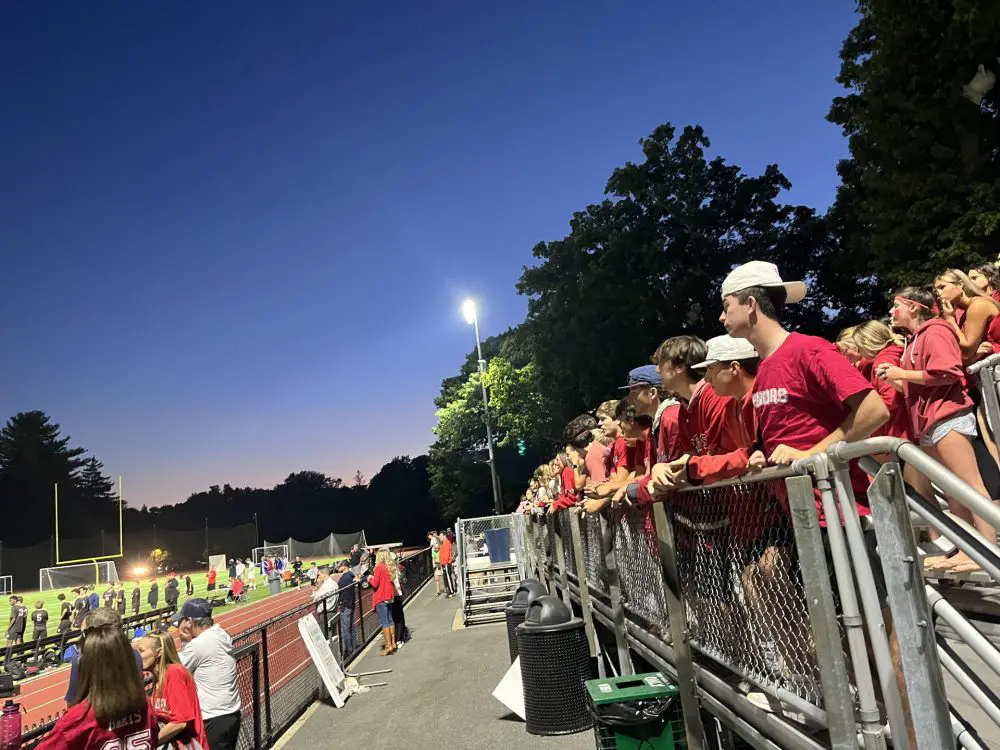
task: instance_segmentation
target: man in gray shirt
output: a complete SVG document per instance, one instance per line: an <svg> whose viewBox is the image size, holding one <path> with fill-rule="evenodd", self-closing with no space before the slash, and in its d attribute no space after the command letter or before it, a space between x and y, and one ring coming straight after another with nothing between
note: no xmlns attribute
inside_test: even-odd
<svg viewBox="0 0 1000 750"><path fill-rule="evenodd" d="M233 654L234 649L230 637L212 618L212 608L205 599L188 599L171 620L177 627L182 646L179 654L182 662L194 678L202 711L207 739L212 750L236 750L239 735L241 702L236 680L236 664Z"/></svg>

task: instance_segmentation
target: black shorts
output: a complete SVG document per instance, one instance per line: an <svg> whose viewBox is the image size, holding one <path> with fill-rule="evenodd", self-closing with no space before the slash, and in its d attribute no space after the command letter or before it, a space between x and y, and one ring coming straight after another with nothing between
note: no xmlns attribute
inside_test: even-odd
<svg viewBox="0 0 1000 750"><path fill-rule="evenodd" d="M68 620L60 620L58 628L58 631L60 634L69 631L71 627L71 622Z"/></svg>

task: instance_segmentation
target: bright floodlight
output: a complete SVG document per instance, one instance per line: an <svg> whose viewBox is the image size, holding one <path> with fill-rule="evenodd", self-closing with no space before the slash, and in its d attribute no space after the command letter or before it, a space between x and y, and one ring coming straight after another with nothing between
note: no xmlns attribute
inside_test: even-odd
<svg viewBox="0 0 1000 750"><path fill-rule="evenodd" d="M463 302L462 309L463 314L467 323L471 324L475 322L477 317L477 311L475 302L471 299L468 299Z"/></svg>

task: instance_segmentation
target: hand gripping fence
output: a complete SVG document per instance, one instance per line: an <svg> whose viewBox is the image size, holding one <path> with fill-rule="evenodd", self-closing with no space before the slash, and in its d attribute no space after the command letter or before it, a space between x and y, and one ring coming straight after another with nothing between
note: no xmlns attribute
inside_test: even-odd
<svg viewBox="0 0 1000 750"><path fill-rule="evenodd" d="M677 680L685 716L685 739L690 750L706 747L705 731L720 727L740 735L756 747L887 748L886 724L895 748L983 748L979 725L962 707L973 703L1000 727L1000 651L933 586L924 583L910 515L937 529L977 562L995 583L1000 583L1000 547L942 510L936 500L920 498L904 481L900 461L929 478L937 489L1000 528L1000 509L909 442L885 438L832 446L826 453L734 480L672 493L651 506L620 504L597 516L573 516L577 510L524 518L523 553L529 573L579 609L586 604L595 627L602 631L597 650L613 636L621 674L631 674L636 657ZM948 702L962 690L969 700ZM957 639L968 647L964 652L950 645ZM962 655L971 651L979 661L972 663ZM1000 369L999 357L985 368ZM702 723L703 708L714 721Z"/></svg>

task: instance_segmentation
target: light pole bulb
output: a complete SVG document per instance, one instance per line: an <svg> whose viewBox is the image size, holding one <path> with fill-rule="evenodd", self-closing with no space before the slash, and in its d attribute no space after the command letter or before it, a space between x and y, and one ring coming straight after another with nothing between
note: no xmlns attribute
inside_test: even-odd
<svg viewBox="0 0 1000 750"><path fill-rule="evenodd" d="M477 310L475 301L471 299L468 299L463 302L462 311L465 319L468 324L473 324L477 318Z"/></svg>

